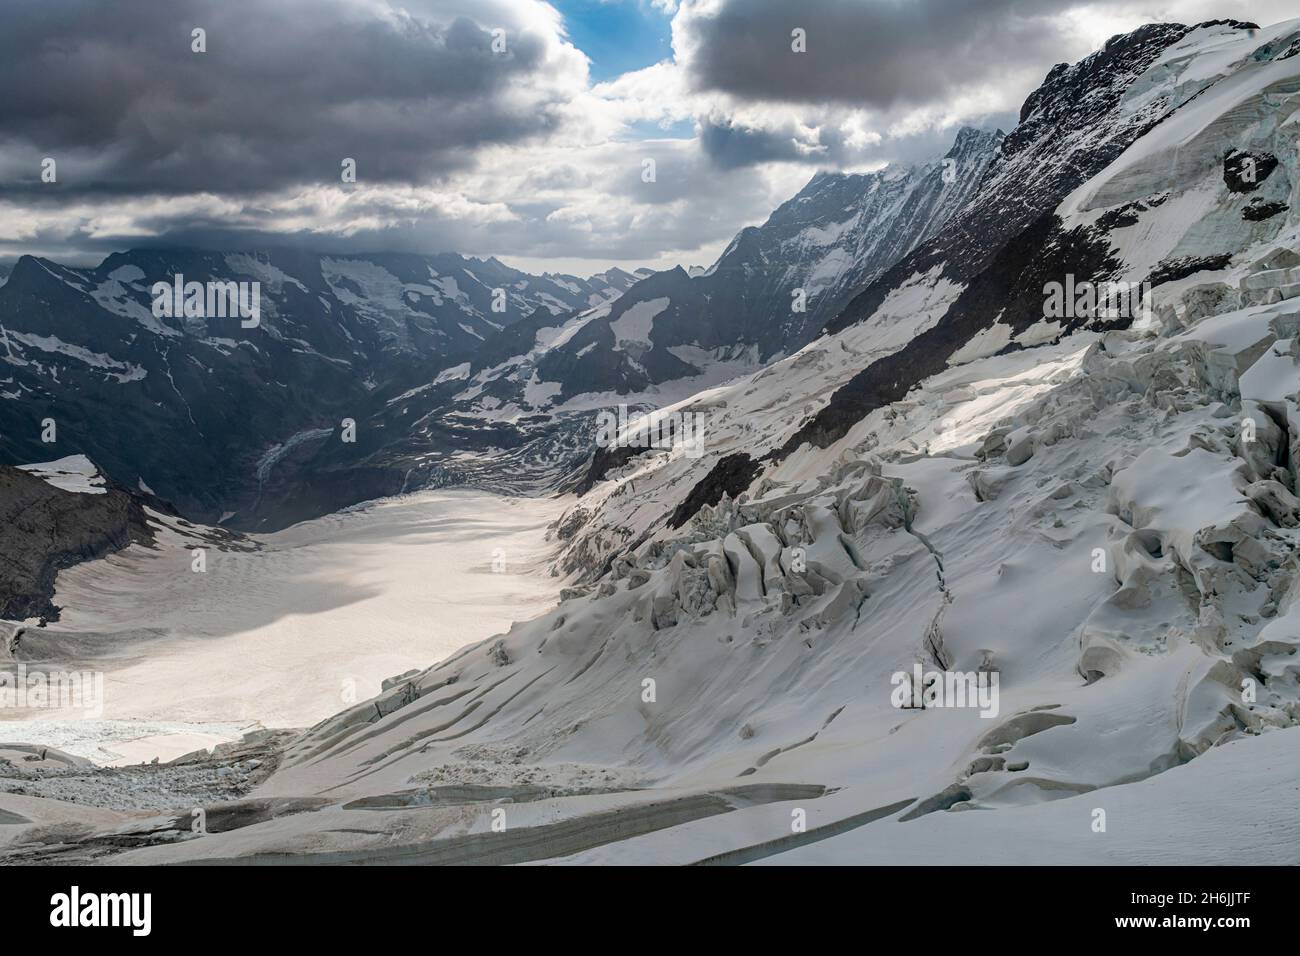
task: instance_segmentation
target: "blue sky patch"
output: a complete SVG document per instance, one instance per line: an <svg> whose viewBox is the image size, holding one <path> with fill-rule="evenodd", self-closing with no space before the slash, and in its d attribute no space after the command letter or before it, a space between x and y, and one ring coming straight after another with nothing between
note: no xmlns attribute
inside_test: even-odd
<svg viewBox="0 0 1300 956"><path fill-rule="evenodd" d="M661 11L654 8L645 0L552 0L553 5L563 14L569 38L591 60L590 73L593 82L602 82L670 58L672 54L670 18Z"/></svg>

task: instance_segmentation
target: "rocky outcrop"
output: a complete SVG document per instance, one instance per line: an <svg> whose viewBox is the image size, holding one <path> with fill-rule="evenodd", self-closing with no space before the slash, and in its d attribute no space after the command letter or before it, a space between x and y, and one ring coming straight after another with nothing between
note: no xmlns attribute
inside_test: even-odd
<svg viewBox="0 0 1300 956"><path fill-rule="evenodd" d="M744 491L761 469L760 465L743 452L721 458L709 473L687 495L674 511L669 520L669 527L680 528L704 506L718 504L725 494L734 498Z"/></svg>
<svg viewBox="0 0 1300 956"><path fill-rule="evenodd" d="M16 620L38 617L53 621L59 617L59 608L53 604L55 578L58 570L120 550L133 543L151 544L154 536L146 517L143 498L109 482L101 495L65 491L20 469L0 465L0 618Z"/></svg>

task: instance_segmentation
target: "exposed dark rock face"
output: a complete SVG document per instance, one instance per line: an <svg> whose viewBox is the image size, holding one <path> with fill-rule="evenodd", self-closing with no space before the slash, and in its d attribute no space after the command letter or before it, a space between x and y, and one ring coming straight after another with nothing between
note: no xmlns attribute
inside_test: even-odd
<svg viewBox="0 0 1300 956"><path fill-rule="evenodd" d="M154 538L145 513L142 498L108 481L104 494L85 494L66 491L20 469L0 465L0 618L20 620L36 616L56 621L60 610L52 602L57 571L122 549L133 543L151 545Z"/></svg>
<svg viewBox="0 0 1300 956"><path fill-rule="evenodd" d="M1096 225L1101 229L1107 232L1120 228L1136 225L1140 220L1141 214L1164 204L1168 197L1167 192L1145 200L1139 200L1127 203L1118 208L1108 211L1098 218Z"/></svg>
<svg viewBox="0 0 1300 956"><path fill-rule="evenodd" d="M1271 174L1279 163L1278 158L1270 153L1233 150L1224 157L1223 172L1224 180L1229 190L1234 193L1247 193L1255 191Z"/></svg>
<svg viewBox="0 0 1300 956"><path fill-rule="evenodd" d="M1157 265L1147 280L1154 286L1181 279L1202 271L1215 271L1226 267L1231 259L1231 254L1226 253L1220 255L1205 257L1186 256L1163 261Z"/></svg>
<svg viewBox="0 0 1300 956"><path fill-rule="evenodd" d="M717 505L725 493L734 499L746 489L761 470L761 464L744 453L737 453L721 458L710 471L690 492L674 511L668 523L671 528L680 528L705 505Z"/></svg>
<svg viewBox="0 0 1300 956"><path fill-rule="evenodd" d="M621 467L629 462L634 457L652 449L647 447L639 447L626 445L614 448L597 447L592 456L589 468L572 490L579 496L585 495L597 483L603 480L608 472Z"/></svg>
<svg viewBox="0 0 1300 956"><path fill-rule="evenodd" d="M1272 202L1255 199L1242 211L1242 218L1248 221L1264 221L1285 212L1290 208L1286 202Z"/></svg>

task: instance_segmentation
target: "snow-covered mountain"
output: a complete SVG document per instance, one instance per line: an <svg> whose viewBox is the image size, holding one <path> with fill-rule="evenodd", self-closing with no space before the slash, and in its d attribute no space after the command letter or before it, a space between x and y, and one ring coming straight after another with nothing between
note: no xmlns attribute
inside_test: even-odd
<svg viewBox="0 0 1300 956"><path fill-rule="evenodd" d="M825 862L1294 863L1300 656L1300 20L1265 28L1234 22L1147 26L1047 75L961 211L855 297L817 339L772 363L656 411L655 417L704 416L703 454L639 448L597 470L554 525L555 569L569 584L555 609L411 675L289 741L256 738L201 760L262 770L204 837L189 831L195 784L184 763L116 782L169 794L175 811L87 828L71 852L139 864L188 861L688 863ZM1049 308L1050 287L1131 283L1140 308L1121 315ZM7 854L38 861L70 853L66 831L35 827ZM52 798L76 801L86 770L8 775ZM471 367L450 373L472 388Z"/></svg>
<svg viewBox="0 0 1300 956"><path fill-rule="evenodd" d="M28 255L18 260L0 292L0 458L14 464L83 453L128 487L141 480L193 517L214 521L231 512L255 512L262 487L278 468L340 431L343 418L364 419L373 392L383 384L417 380L468 359L484 341L540 307L570 311L613 300L638 278L619 269L587 279L558 275L530 276L491 259L393 254L330 256L282 251L230 255L187 250L139 250L110 256L94 269L74 269ZM258 321L232 314L155 316L154 284L249 282L258 284ZM376 471L353 474L351 489L324 489L316 513L400 489L403 475Z"/></svg>
<svg viewBox="0 0 1300 956"><path fill-rule="evenodd" d="M937 230L970 197L1002 135L964 128L947 157L931 163L855 176L820 174L761 227L745 229L712 268L693 278L680 269L654 274L613 269L586 279L560 275L528 276L493 259L397 254L334 256L284 250L231 254L186 250L139 250L110 256L94 269L71 268L31 256L19 259L1 293L0 456L14 464L52 457L43 422L56 422L59 453L86 455L125 485L145 484L195 518L246 528L280 527L370 498L422 487L469 483L517 489L550 485L582 459L590 440L590 410L615 401L663 403L755 368L808 342L851 294ZM255 325L240 316L154 316L154 284L258 282L260 316ZM357 423L345 439L343 421Z"/></svg>
<svg viewBox="0 0 1300 956"><path fill-rule="evenodd" d="M681 267L643 277L611 302L567 313L545 307L489 337L465 363L444 370L415 388L379 392L364 430L371 437L361 460L349 449L324 445L303 474L308 480L347 483L346 474L359 467L404 475L404 487L470 483L518 491L552 486L583 460L592 442L592 411L622 404L645 408L668 404L762 366L807 344L855 293L940 229L973 195L1004 134L963 127L947 155L932 162L858 175L819 173L793 198L780 206L762 226L744 228L710 268L691 273ZM280 512L314 496L290 485L281 490Z"/></svg>
<svg viewBox="0 0 1300 956"><path fill-rule="evenodd" d="M470 363L472 393L455 399L486 411L513 403L521 414L557 407L578 396L663 396L665 384L684 380L697 389L748 365L752 367L798 350L817 335L851 297L922 242L930 238L970 199L1003 138L1001 133L962 128L948 154L936 161L857 175L819 172L798 194L775 210L763 225L743 229L711 267L693 275L680 268L644 278L613 302L570 316L536 316L530 325L509 329ZM484 407L483 397L501 404Z"/></svg>
<svg viewBox="0 0 1300 956"><path fill-rule="evenodd" d="M963 126L946 155L935 162L887 168L870 174L818 173L801 192L778 208L763 226L744 229L707 273L726 279L726 272L737 272L758 289L748 299L789 306L790 289L803 288L809 305L805 313L770 311L769 316L750 318L761 330L757 337L761 357L795 350L817 336L827 322L839 314L850 298L923 242L935 235L974 195L1005 134Z"/></svg>

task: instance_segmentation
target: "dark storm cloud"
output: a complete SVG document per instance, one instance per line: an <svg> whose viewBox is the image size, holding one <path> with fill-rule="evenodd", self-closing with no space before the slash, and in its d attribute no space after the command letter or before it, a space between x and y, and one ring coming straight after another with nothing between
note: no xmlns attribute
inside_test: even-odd
<svg viewBox="0 0 1300 956"><path fill-rule="evenodd" d="M692 20L692 75L698 87L726 92L742 98L819 104L833 102L878 109L936 103L965 86L1003 76L1011 68L1049 64L1062 57L1062 25L1053 17L1076 3L1071 0L800 0L726 0L717 16ZM792 30L806 30L806 53L792 52Z"/></svg>
<svg viewBox="0 0 1300 956"><path fill-rule="evenodd" d="M817 163L835 162L842 160L842 138L836 130L828 128L818 138L818 150L801 149L792 123L785 129L744 127L729 120L706 119L700 124L700 146L720 168L729 169L760 163L776 161L807 161Z"/></svg>
<svg viewBox="0 0 1300 956"><path fill-rule="evenodd" d="M507 29L505 55L492 51L492 23L480 25L463 16L447 16L441 22L338 0L117 0L44 0L6 5L0 43L0 187L7 193L39 189L40 157L58 159L61 193L256 193L304 183L338 182L343 157L357 160L359 181L424 183L470 162L477 147L518 141L556 128L559 99L547 100L537 74L547 71L545 38ZM191 52L191 29L206 29L207 53Z"/></svg>
<svg viewBox="0 0 1300 956"><path fill-rule="evenodd" d="M302 211L303 229L287 228L279 208L262 209L255 204L240 204L238 217L202 212L187 203L180 212L163 205L132 201L130 215L121 221L130 232L114 232L117 221L67 229L62 219L49 218L50 226L8 241L0 234L0 264L22 254L41 254L71 265L95 265L112 251L148 247L240 250L291 247L334 253L378 251L449 251L478 256L496 255L573 258L637 264L655 260L667 250L680 250L691 261L711 259L713 254L695 256L690 250L729 240L743 224L761 222L788 193L769 191L761 166L719 172L706 155L688 143L657 142L644 144L610 144L587 153L581 179L593 185L549 199L534 198L531 189L523 189L502 216L432 212L396 217L383 190L351 198L339 217L350 225L346 233L329 228L338 220L315 217L310 209ZM656 160L656 182L642 181L643 159ZM57 199L30 208L46 213L59 208ZM568 168L561 162L557 167L562 181Z"/></svg>

